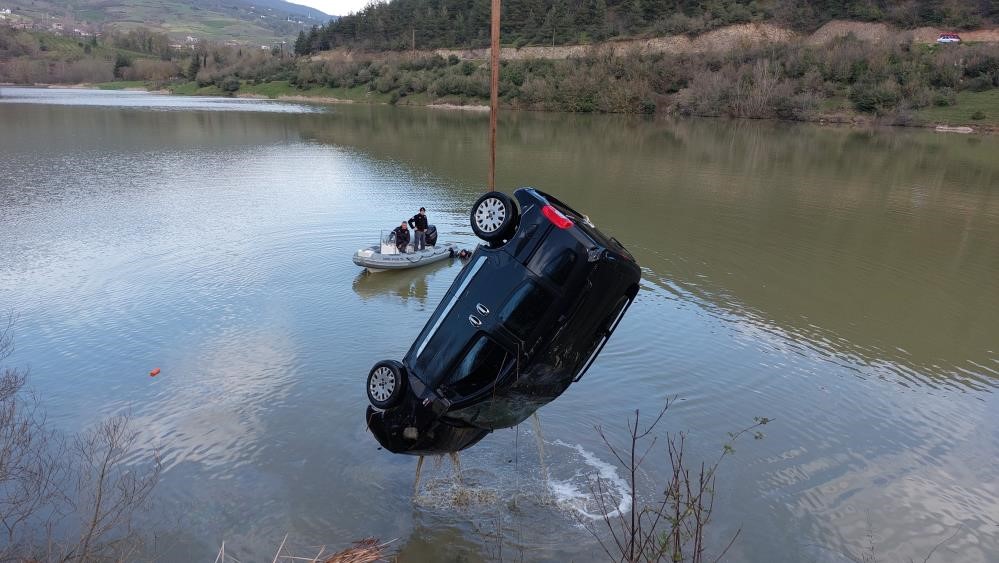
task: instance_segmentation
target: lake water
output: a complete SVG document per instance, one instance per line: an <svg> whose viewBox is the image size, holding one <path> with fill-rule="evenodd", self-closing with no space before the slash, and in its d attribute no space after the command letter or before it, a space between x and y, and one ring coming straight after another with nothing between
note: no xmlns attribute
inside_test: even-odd
<svg viewBox="0 0 999 563"><path fill-rule="evenodd" d="M690 460L714 459L728 436L760 416L773 418L764 440L741 439L719 473L709 552L716 553L741 529L726 561L845 561L875 552L882 561L922 561L941 541L931 561L999 561L999 137L941 135L921 130L865 130L765 122L507 113L500 117L497 179L504 191L530 184L568 201L632 250L645 271L640 296L589 374L540 412L550 483L545 484L531 425L495 433L461 456L465 479L480 498L466 506L451 503L449 465L425 467L423 492L413 500L415 458L382 452L364 427L365 376L379 358L401 358L461 267L457 262L401 273L363 274L349 256L424 205L442 237L472 248L467 208L485 190L488 119L481 113L358 105L314 106L243 100L171 97L141 93L3 88L0 92L0 308L18 313L16 353L7 363L28 368L52 425L69 432L117 412L130 411L143 439L137 462L158 450L165 470L142 528L158 537L148 550L163 561L214 560L221 543L241 561L270 560L285 535L301 555L309 545L343 546L366 536L393 541L402 561L599 560L601 552L585 524L596 514L586 483L596 474L616 488L623 477L593 427L599 424L617 446L626 442L625 420L636 408L651 416L669 396L678 395L660 430L687 431ZM649 503L668 467L659 442L640 479Z"/></svg>

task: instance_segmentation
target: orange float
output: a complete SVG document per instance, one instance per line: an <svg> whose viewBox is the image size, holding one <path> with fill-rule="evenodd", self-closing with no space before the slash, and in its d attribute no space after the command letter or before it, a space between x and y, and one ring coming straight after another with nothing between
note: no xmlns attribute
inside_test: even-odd
<svg viewBox="0 0 999 563"><path fill-rule="evenodd" d="M152 369L149 373L150 376L153 377L157 376L160 372L161 371L159 367Z"/></svg>

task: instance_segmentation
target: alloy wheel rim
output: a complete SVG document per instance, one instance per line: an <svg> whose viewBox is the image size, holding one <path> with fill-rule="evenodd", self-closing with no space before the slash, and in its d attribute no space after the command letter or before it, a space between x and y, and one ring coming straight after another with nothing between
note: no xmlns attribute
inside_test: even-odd
<svg viewBox="0 0 999 563"><path fill-rule="evenodd" d="M492 233L499 229L506 217L506 209L504 203L497 198L491 197L481 202L475 212L475 222L479 229L486 233Z"/></svg>
<svg viewBox="0 0 999 563"><path fill-rule="evenodd" d="M395 378L389 368L384 366L377 369L372 376L369 385L369 389L373 397L379 401L385 401L393 394L395 387Z"/></svg>

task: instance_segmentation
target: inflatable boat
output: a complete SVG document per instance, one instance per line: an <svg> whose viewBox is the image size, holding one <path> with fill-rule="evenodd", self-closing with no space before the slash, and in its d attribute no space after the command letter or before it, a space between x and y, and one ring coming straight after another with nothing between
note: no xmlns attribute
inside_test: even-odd
<svg viewBox="0 0 999 563"><path fill-rule="evenodd" d="M455 256L459 249L455 243L447 243L437 244L437 232L435 226L430 225L427 230L426 237L427 241L425 250L415 250L413 244L408 245L405 252L400 252L396 245L392 234L382 236L379 244L357 250L353 257L353 262L371 272L414 268L435 263Z"/></svg>

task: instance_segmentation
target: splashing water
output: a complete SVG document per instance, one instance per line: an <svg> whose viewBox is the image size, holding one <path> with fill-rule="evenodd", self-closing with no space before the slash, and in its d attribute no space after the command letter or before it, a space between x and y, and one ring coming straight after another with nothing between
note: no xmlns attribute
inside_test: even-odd
<svg viewBox="0 0 999 563"><path fill-rule="evenodd" d="M544 439L540 419L536 411L531 417L534 435L538 450L540 468L546 492L551 490L548 470L545 462L544 445Z"/></svg>
<svg viewBox="0 0 999 563"><path fill-rule="evenodd" d="M452 452L448 454L451 460L453 472L458 485L463 485L464 481L462 477L460 458L458 452Z"/></svg>
<svg viewBox="0 0 999 563"><path fill-rule="evenodd" d="M421 477L422 469L425 459L423 455L419 456L416 468L413 492L414 497L418 494Z"/></svg>
<svg viewBox="0 0 999 563"><path fill-rule="evenodd" d="M571 449L582 458L583 463L593 468L595 473L582 474L579 470L574 477L566 480L552 479L549 483L549 487L558 505L574 512L587 519L596 520L621 516L631 509L632 501L628 494L629 487L626 481L619 475L615 466L600 459L596 455L579 445L569 444L557 439L553 444ZM601 503L595 492L597 488L597 479L606 501ZM602 511L612 506L614 508L608 512ZM585 483L580 483L581 478Z"/></svg>
<svg viewBox="0 0 999 563"><path fill-rule="evenodd" d="M444 510L467 509L496 503L500 497L499 491L494 488L489 488L466 482L462 472L460 457L456 451L447 455L451 462L451 473L443 474L445 456L434 456L432 471L437 474L429 477L421 490L420 485L420 476L423 463L423 457L418 461L416 482L414 486L414 493L413 502L419 506Z"/></svg>
<svg viewBox="0 0 999 563"><path fill-rule="evenodd" d="M473 467L470 476L464 475L458 453L447 454L452 464L449 472L445 468L445 456L434 456L431 472L425 483L420 483L425 457L417 461L413 501L414 505L439 510L479 510L506 499L513 501L519 497L530 498L539 508L547 506L581 519L594 521L621 516L632 507L627 481L619 475L616 466L603 460L582 446L561 441L548 442L547 446L552 447L552 461L547 460L546 445L539 418L532 417L533 431L538 452L540 480L520 481L520 470L513 467Z"/></svg>

